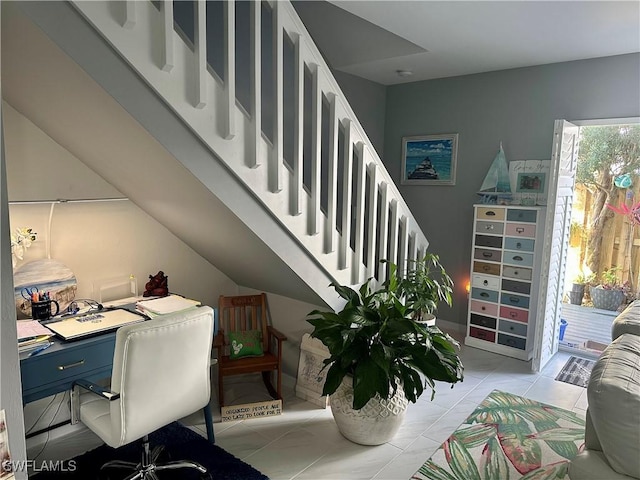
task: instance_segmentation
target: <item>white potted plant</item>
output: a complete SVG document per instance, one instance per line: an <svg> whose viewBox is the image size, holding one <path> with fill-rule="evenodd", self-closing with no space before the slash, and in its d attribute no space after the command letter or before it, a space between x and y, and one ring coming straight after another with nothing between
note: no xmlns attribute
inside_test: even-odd
<svg viewBox="0 0 640 480"><path fill-rule="evenodd" d="M444 291L444 299L450 303L450 287L452 283L435 255L429 254L412 266L404 279L397 279L397 267L390 263L390 278L381 289L372 292L370 280L364 283L357 291L347 286L332 284L340 296L346 300L344 308L338 312L312 311L308 320L314 327L312 334L327 346L330 356L324 363L328 369L322 395L329 395L333 415L340 431L349 440L366 445L377 445L389 441L400 427L409 400L415 403L427 386L432 392L431 399L435 394L435 380L453 384L463 379L463 365L455 350L459 343L435 326L428 326L416 321L424 307L433 311L441 294L437 291ZM412 294L421 289L426 289L427 282L420 287L416 283L418 277L425 279L425 275L436 280L431 286L430 301ZM444 289L441 280L442 275L446 277ZM419 275L413 275L417 269L423 269ZM425 263L430 266L425 272Z"/></svg>

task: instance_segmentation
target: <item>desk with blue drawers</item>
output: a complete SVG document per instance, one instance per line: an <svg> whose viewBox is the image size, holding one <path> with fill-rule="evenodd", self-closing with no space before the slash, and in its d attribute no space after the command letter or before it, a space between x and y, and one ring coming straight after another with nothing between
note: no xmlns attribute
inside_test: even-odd
<svg viewBox="0 0 640 480"><path fill-rule="evenodd" d="M55 394L71 390L74 380L83 379L95 382L111 376L114 349L115 345L115 331L93 337L67 342L55 338L53 345L41 353L31 356L27 353L21 353L20 358L23 403L28 403ZM207 406L203 409L209 442L214 443L213 423L210 408Z"/></svg>

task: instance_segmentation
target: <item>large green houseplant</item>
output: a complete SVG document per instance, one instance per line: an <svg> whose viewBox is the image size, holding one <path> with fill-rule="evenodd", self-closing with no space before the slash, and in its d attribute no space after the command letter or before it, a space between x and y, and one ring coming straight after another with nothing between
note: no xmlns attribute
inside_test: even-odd
<svg viewBox="0 0 640 480"><path fill-rule="evenodd" d="M342 285L331 284L346 303L340 312L312 311L307 321L315 327L311 336L320 339L327 347L331 356L324 361L327 372L322 394L333 395L345 382L353 388L352 409L359 410L376 398L389 399L399 392L414 404L427 385L435 395L435 380L454 384L463 379L463 365L456 351L459 343L435 326L428 326L417 321L425 312L432 313L441 299L451 305L452 282L435 254L427 254L423 259L410 265L405 275L398 278L398 268L393 264L389 264L389 278L381 288L373 290L371 278L357 290Z"/></svg>

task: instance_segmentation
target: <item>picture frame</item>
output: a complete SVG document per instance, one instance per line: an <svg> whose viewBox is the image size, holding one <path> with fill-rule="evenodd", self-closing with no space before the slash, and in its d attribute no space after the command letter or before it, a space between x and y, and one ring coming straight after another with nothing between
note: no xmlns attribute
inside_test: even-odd
<svg viewBox="0 0 640 480"><path fill-rule="evenodd" d="M537 194L545 192L546 176L545 172L521 172L517 174L516 185L516 192L521 193L530 193Z"/></svg>
<svg viewBox="0 0 640 480"><path fill-rule="evenodd" d="M408 136L402 138L401 181L401 185L455 185L457 160L458 134L450 134Z"/></svg>

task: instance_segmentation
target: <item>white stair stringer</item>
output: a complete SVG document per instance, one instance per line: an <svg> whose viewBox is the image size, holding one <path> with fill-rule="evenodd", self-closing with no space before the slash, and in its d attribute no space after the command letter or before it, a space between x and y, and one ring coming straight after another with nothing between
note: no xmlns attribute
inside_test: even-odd
<svg viewBox="0 0 640 480"><path fill-rule="evenodd" d="M335 281L342 284L358 284L373 275L373 251L390 252L390 258L400 265L423 254L428 243L356 118L321 56L289 2L273 2L276 32L283 32L296 41L296 58L312 71L316 102L324 94L331 102L332 117L346 127L349 146L355 146L360 160L353 174L357 180L353 200L358 221L353 222L355 250L349 247L349 239L342 237L335 227L335 216L346 213L331 210L328 216L320 211L318 188L309 193L284 164L282 157L282 106L278 106L274 145L262 135L256 136L256 129L251 117L229 97L235 90L227 85L235 80L233 73L228 76L226 85L202 64L203 48L198 46L201 30L196 29L196 47L193 51L173 28L165 35L167 22L163 12L147 1L119 2L71 2L94 27L203 142L264 205L267 209ZM364 233L365 174L369 171L371 205L377 205L376 199L379 194L387 207L378 216L375 207L369 211L368 231ZM363 260L362 247L365 237L369 243L368 267ZM383 238L376 238L376 222L390 221L388 228L380 228ZM171 68L167 69L166 58L171 58ZM227 37L233 37L233 26L227 33ZM227 11L235 4L227 1ZM233 17L226 16L228 27ZM319 171L314 175L314 181L318 181ZM348 175L344 182L350 184L351 180ZM292 210L292 198L297 202ZM166 45L172 54L165 53ZM204 177L192 170L200 179Z"/></svg>

